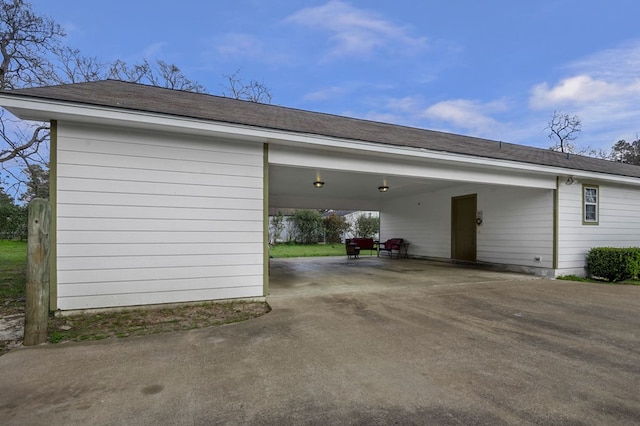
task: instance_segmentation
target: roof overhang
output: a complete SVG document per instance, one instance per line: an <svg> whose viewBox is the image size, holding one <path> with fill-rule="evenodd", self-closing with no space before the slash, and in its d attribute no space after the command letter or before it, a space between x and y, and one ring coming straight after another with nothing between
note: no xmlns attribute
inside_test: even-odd
<svg viewBox="0 0 640 426"><path fill-rule="evenodd" d="M279 130L142 111L60 101L4 92L0 94L1 103L5 108L18 117L25 120L42 121L57 120L110 126L116 126L238 140L291 148L276 151L269 157L273 164L292 165L286 156L291 154L291 149L310 149L318 151L340 152L346 156L350 154L366 155L372 158L382 158L385 162L398 161L420 162L423 169L426 163L440 166L443 173L447 169L473 169L496 175L509 175L511 184L547 188L555 188L555 176L572 176L579 179L595 179L605 182L640 186L639 178L513 161L401 146L391 145ZM333 155L326 161L323 167L336 169L348 166ZM528 185L524 183L534 176L541 177L536 184ZM524 181L518 182L517 175L525 175ZM307 164L306 167L320 167L320 164ZM408 173L408 169L403 169L402 174Z"/></svg>

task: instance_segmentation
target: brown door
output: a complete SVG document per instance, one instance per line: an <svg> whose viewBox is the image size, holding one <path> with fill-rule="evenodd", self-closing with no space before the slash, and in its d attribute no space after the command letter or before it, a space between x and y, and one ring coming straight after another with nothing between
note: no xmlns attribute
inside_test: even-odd
<svg viewBox="0 0 640 426"><path fill-rule="evenodd" d="M452 255L452 259L474 262L476 261L476 227L477 193L471 195L461 196L452 198Z"/></svg>

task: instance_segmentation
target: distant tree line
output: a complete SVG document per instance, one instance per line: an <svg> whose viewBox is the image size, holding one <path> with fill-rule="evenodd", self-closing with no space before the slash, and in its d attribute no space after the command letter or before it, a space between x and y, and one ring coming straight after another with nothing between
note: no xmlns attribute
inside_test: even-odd
<svg viewBox="0 0 640 426"><path fill-rule="evenodd" d="M379 217L368 214L361 214L357 217L353 226L348 223L345 217L332 213L324 217L319 210L299 209L289 216L287 233L288 241L303 244L315 244L319 242L334 243L340 243L347 232L353 232L357 237L371 238L379 234ZM281 240L287 226L284 215L280 211L270 220L270 233L269 240L272 245Z"/></svg>

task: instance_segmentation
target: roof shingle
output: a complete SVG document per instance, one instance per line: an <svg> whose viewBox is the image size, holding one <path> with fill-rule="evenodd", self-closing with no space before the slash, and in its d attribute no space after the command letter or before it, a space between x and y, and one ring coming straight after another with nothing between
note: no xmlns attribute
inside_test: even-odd
<svg viewBox="0 0 640 426"><path fill-rule="evenodd" d="M211 95L169 89L114 80L100 81L14 90L6 93L12 95L91 105L193 118L217 122L237 124L284 131L333 137L343 139L417 148L447 153L451 153L593 172L640 178L640 166L626 164L576 155L569 155L549 150L478 138L391 124L251 102Z"/></svg>

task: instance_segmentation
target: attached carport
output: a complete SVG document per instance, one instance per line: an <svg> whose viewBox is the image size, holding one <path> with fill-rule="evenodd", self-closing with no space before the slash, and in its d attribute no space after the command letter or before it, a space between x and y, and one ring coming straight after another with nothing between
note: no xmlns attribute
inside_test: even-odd
<svg viewBox="0 0 640 426"><path fill-rule="evenodd" d="M398 237L407 239L410 244L409 255L414 258L447 261L455 260L503 267L507 270L551 276L554 263L554 207L557 176L544 170L509 161L441 153L409 147L390 146L353 141L336 141L314 137L315 147L303 149L290 140L272 140L268 147L268 203L270 208L322 208L379 211L381 220L380 240ZM320 188L314 187L314 180L325 184ZM382 185L390 188L385 193L378 190Z"/></svg>
<svg viewBox="0 0 640 426"><path fill-rule="evenodd" d="M96 82L18 90L1 95L3 105L20 118L51 122L53 228L51 274L52 308L65 310L266 296L268 292L268 209L281 207L378 210L381 216L381 240L397 237L408 239L410 257L443 261L462 260L477 265L500 265L511 270L549 276L584 273L585 255L592 245L629 246L636 244L640 223L637 219L639 174L634 166L483 139L179 91L114 81ZM586 189L599 196L587 206L583 199ZM313 186L314 181L325 182L320 189ZM390 188L388 192L377 191L382 186Z"/></svg>

